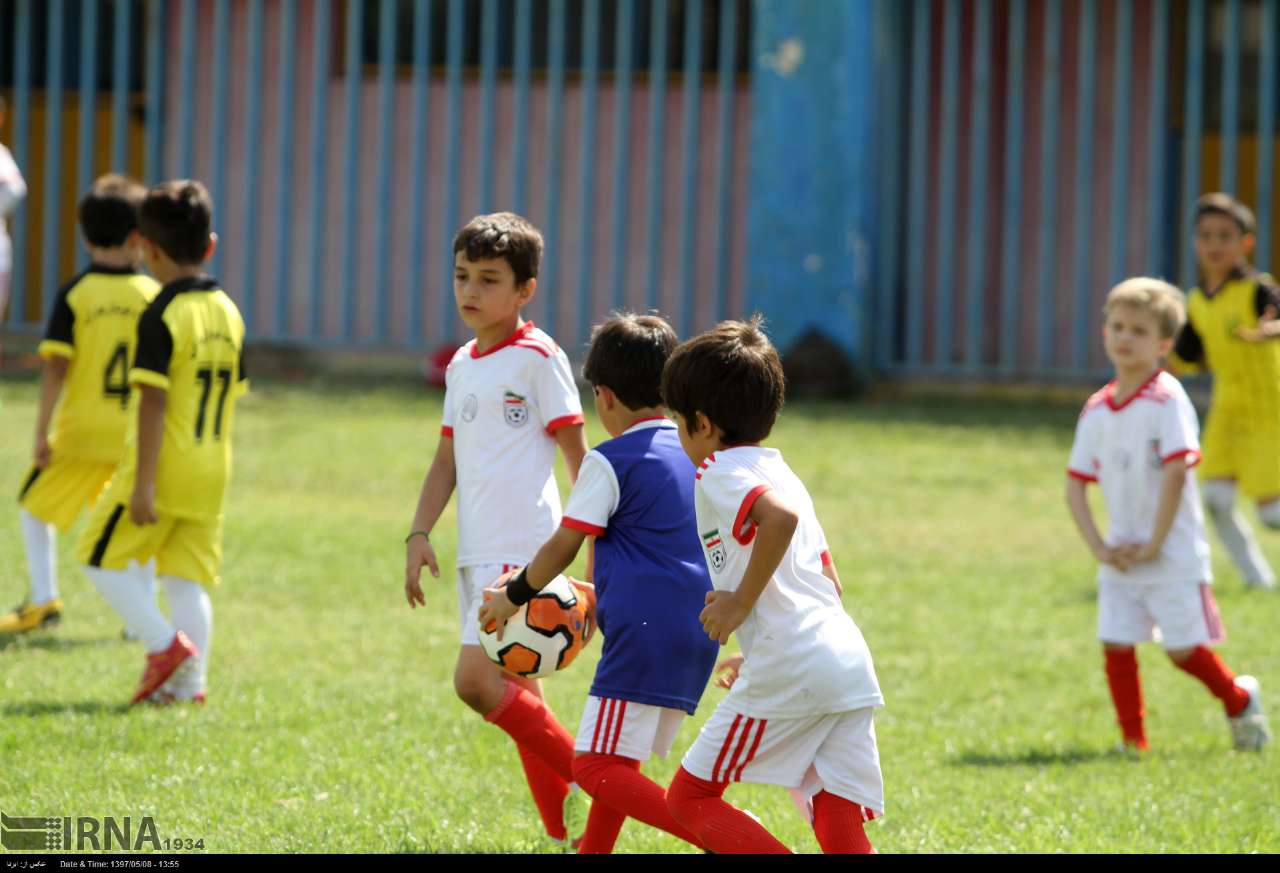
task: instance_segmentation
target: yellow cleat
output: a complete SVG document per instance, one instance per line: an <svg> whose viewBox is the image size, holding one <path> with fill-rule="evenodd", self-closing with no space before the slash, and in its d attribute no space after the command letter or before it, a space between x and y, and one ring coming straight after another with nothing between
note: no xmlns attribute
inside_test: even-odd
<svg viewBox="0 0 1280 873"><path fill-rule="evenodd" d="M63 605L61 599L55 599L39 605L34 605L24 602L11 612L0 617L0 634L12 634L23 633L38 629L52 629L61 621L61 609Z"/></svg>

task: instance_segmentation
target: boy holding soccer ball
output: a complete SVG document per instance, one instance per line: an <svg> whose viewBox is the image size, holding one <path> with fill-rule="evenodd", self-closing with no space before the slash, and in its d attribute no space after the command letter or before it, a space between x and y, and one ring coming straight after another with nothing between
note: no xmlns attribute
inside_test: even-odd
<svg viewBox="0 0 1280 873"><path fill-rule="evenodd" d="M480 624L504 621L573 562L587 536L593 537L597 621L605 641L579 729L573 768L577 783L594 798L580 853L610 853L627 815L700 846L700 841L671 817L663 789L638 771L651 754L666 755L685 716L694 712L711 672L718 648L703 632L696 617L711 586L700 552L693 512L695 470L683 451L674 425L666 416L659 389L663 366L678 342L667 322L654 316L618 315L595 328L583 371L593 388L597 414L612 437L587 454L558 529L519 576L493 594L480 612Z"/></svg>
<svg viewBox="0 0 1280 873"><path fill-rule="evenodd" d="M573 739L543 702L539 681L507 677L489 660L479 643L477 616L483 590L502 573L527 562L559 523L560 503L553 469L558 446L574 479L586 450L581 404L567 358L547 334L522 318L522 310L534 297L544 240L534 226L511 212L474 217L454 238L454 295L461 319L476 337L458 350L447 368L442 432L406 542L405 593L411 607L426 604L419 578L424 565L437 578L440 572L430 535L456 487L458 495L457 585L462 643L453 678L457 696L486 720L503 729L516 743L531 791L550 838L566 841L565 811L576 812L571 796Z"/></svg>
<svg viewBox="0 0 1280 873"><path fill-rule="evenodd" d="M707 636L723 644L736 631L743 653L730 661L727 695L703 727L668 790L668 809L709 849L718 853L783 853L790 851L756 820L722 799L729 782L746 781L782 785L805 799L819 844L825 853L867 853L873 851L862 826L883 811L883 790L873 719L883 701L867 644L841 603L839 580L809 493L776 450L763 447L784 401L784 377L779 356L756 321L726 322L678 347L664 369L661 395L674 414L684 451L698 468L694 495L697 531L713 586L699 615Z"/></svg>
<svg viewBox="0 0 1280 873"><path fill-rule="evenodd" d="M1169 355L1186 317L1181 293L1163 280L1134 277L1112 288L1104 308L1104 347L1115 368L1116 378L1089 398L1079 418L1067 470L1067 502L1081 535L1098 560L1098 634L1104 650L1107 678L1126 746L1138 751L1148 748L1135 644L1158 638L1175 665L1203 683L1224 706L1237 749L1260 749L1270 738L1256 678L1234 675L1210 647L1225 636L1210 584L1209 550L1195 479L1189 471L1201 459L1196 413L1180 382L1161 369L1161 360ZM1084 490L1091 481L1101 484L1111 527L1105 540L1096 527Z"/></svg>

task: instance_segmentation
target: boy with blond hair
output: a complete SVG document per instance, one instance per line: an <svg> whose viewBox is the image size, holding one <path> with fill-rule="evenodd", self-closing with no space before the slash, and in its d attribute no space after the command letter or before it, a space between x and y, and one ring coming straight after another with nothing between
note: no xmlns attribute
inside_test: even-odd
<svg viewBox="0 0 1280 873"><path fill-rule="evenodd" d="M1252 676L1236 676L1210 647L1226 637L1212 592L1209 551L1196 483L1189 470L1200 461L1197 417L1182 384L1161 369L1161 360L1169 354L1185 318L1182 295L1174 286L1156 279L1134 277L1112 288L1104 308L1104 344L1116 377L1088 399L1079 419L1067 469L1067 503L1081 536L1098 561L1098 635L1104 650L1107 678L1126 747L1139 751L1149 748L1135 644L1158 639L1175 665L1200 681L1223 705L1237 749L1259 750L1270 738L1258 681ZM1097 529L1084 489L1096 481L1102 488L1111 527L1105 537Z"/></svg>

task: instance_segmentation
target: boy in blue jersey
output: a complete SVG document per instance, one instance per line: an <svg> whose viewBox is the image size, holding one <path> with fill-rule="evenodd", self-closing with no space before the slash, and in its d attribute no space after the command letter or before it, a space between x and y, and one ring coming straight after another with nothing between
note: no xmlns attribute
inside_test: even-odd
<svg viewBox="0 0 1280 873"><path fill-rule="evenodd" d="M596 411L612 438L586 454L558 531L543 545L531 563L504 589L494 589L480 612L481 626L494 619L500 624L573 562L587 536L592 537L598 621L605 642L575 743L574 780L594 799L579 853L610 853L627 815L702 847L700 842L667 812L664 789L638 771L653 752L666 757L682 719L694 712L715 663L718 645L705 634L697 617L711 588L694 522L694 467L682 449L674 424L666 418L659 390L662 368L678 341L669 324L655 316L618 315L594 329L583 375L593 385Z"/></svg>

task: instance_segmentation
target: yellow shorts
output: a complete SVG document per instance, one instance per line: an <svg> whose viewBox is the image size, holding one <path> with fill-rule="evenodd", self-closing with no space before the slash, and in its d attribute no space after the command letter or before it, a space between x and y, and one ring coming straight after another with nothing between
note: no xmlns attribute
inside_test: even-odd
<svg viewBox="0 0 1280 873"><path fill-rule="evenodd" d="M1255 416L1236 414L1215 408L1208 415L1202 439L1202 460L1199 466L1199 474L1202 480L1235 479L1242 494L1255 500L1280 496L1280 420L1273 420L1268 416Z"/></svg>
<svg viewBox="0 0 1280 873"><path fill-rule="evenodd" d="M52 462L44 469L32 467L25 477L19 495L19 505L33 516L65 533L85 508L93 506L114 472L116 464L61 457L55 452Z"/></svg>
<svg viewBox="0 0 1280 873"><path fill-rule="evenodd" d="M130 520L127 494L123 498L110 492L97 505L78 541L76 555L78 563L114 570L124 569L132 559L142 565L155 557L157 573L194 581L208 587L218 586L222 554L222 517L211 519L184 518L158 512L158 523L139 527Z"/></svg>

